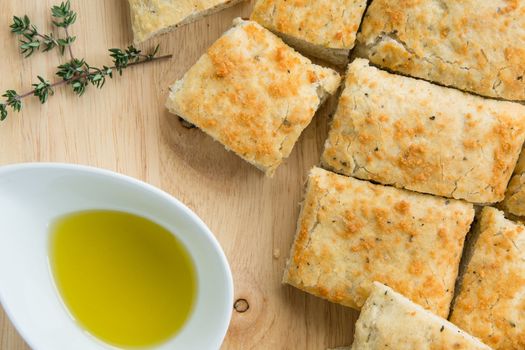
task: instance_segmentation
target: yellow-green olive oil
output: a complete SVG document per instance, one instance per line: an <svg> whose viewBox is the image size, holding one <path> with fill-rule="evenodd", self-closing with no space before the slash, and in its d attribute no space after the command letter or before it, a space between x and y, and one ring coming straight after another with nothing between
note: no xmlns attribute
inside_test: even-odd
<svg viewBox="0 0 525 350"><path fill-rule="evenodd" d="M111 345L128 348L151 346L166 341L178 332L189 318L195 301L197 288L195 268L187 251L174 235L161 226L145 218L124 212L96 210L72 213L59 219L51 225L50 246L50 263L55 282L65 305L78 324L94 336Z"/></svg>

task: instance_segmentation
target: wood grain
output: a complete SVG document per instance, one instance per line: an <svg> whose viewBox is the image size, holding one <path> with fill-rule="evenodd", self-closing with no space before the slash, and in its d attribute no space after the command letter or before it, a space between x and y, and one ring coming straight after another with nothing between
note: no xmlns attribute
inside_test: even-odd
<svg viewBox="0 0 525 350"><path fill-rule="evenodd" d="M357 312L327 302L281 284L282 273L293 237L307 171L319 161L321 147L326 136L328 116L333 110L334 99L326 104L303 134L290 157L277 171L273 179L264 178L263 174L196 129L186 129L163 108L168 86L188 69L215 39L230 26L232 19L238 16L248 17L253 4L246 2L150 41L143 48L149 48L159 43L163 53L174 53L173 59L130 69L121 77L107 83L102 91L91 89L80 99L65 89L59 89L46 105L41 106L35 99L26 99L23 113L11 115L0 127L0 164L33 161L51 161L80 163L114 170L148 182L170 193L184 202L206 222L220 241L229 259L234 277L236 298L246 299L250 307L244 314L234 311L231 325L222 349L323 349L350 343ZM38 54L23 60L17 50L17 41L9 32L8 25L13 15L28 14L39 27L49 28L49 6L59 1L5 0L0 2L0 41L2 56L0 67L0 92L10 87L25 92L38 74L52 78L54 67L65 59L56 53ZM74 47L75 54L95 64L109 64L106 48L127 46L131 41L128 8L126 0L73 0L73 6L80 14L72 32L78 37ZM29 349L0 309L0 350L22 350Z"/></svg>

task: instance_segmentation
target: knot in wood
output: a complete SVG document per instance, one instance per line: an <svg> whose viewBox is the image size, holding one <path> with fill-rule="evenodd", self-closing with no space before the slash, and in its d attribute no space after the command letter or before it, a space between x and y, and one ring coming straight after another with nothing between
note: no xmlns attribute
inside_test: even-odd
<svg viewBox="0 0 525 350"><path fill-rule="evenodd" d="M246 312L251 307L246 299L237 299L234 304L234 308L237 312L242 313Z"/></svg>

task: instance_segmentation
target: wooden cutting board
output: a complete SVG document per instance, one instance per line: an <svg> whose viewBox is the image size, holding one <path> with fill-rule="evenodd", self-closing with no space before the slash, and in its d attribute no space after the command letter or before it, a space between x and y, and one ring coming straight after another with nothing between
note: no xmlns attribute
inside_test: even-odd
<svg viewBox="0 0 525 350"><path fill-rule="evenodd" d="M222 245L230 262L234 278L236 299L245 299L250 308L244 312L233 310L232 321L222 349L292 349L319 350L351 343L356 312L311 296L281 283L281 277L293 237L307 171L319 162L320 152L327 133L327 122L335 104L333 99L325 105L302 135L289 158L277 171L273 179L264 178L263 174L196 129L186 129L164 107L168 86L185 72L228 27L236 16L248 17L253 6L249 1L152 40L141 47L148 49L160 43L161 53L174 53L170 61L152 63L126 70L123 76L108 82L101 91L92 88L80 99L63 87L42 107L35 98L24 100L24 113L13 113L0 127L0 164L35 161L50 161L80 163L114 170L137 178L157 186L183 201L207 223ZM2 0L0 4L0 92L12 88L25 93L39 74L53 80L54 68L66 59L57 53L38 53L27 59L21 57L17 48L17 41L8 28L13 15L28 14L37 26L50 30L50 5L59 1L47 0ZM90 64L110 64L106 49L113 47L124 47L132 41L127 0L73 0L73 6L80 15L72 30L77 39L73 49L76 56L86 58ZM0 308L0 350L29 350ZM246 306L242 300L239 310Z"/></svg>

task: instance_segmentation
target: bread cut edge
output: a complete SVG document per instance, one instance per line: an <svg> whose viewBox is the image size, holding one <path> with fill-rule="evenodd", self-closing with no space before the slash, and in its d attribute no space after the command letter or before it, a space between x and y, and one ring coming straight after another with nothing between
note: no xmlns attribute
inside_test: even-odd
<svg viewBox="0 0 525 350"><path fill-rule="evenodd" d="M312 189L314 180L316 183L318 180L314 174L318 168L314 167L309 171L303 196L303 199L300 203L300 211L293 240L293 241L285 267L283 276L281 282L284 284L288 284L297 288L299 288L298 284L293 281L290 277L290 270L300 242L299 237L301 234L301 227L307 216L312 216L313 213L307 212L308 202L313 202L317 201L317 194ZM308 232L308 239L310 236L311 232ZM311 227L308 227L308 231L311 231Z"/></svg>
<svg viewBox="0 0 525 350"><path fill-rule="evenodd" d="M349 61L349 54L353 47L345 48L333 48L321 46L296 37L291 35L280 32L271 28L267 28L282 39L287 44L303 55L314 57L335 65L340 68L346 67Z"/></svg>

